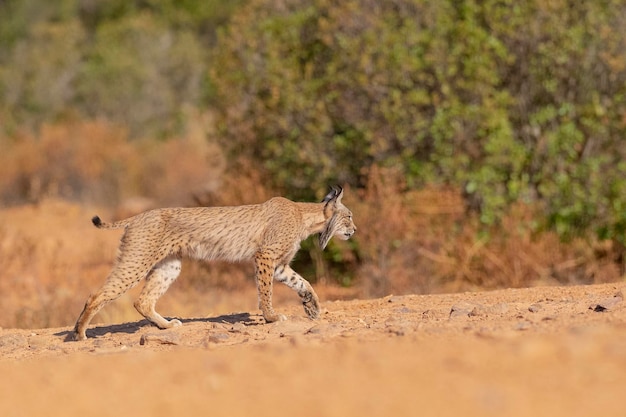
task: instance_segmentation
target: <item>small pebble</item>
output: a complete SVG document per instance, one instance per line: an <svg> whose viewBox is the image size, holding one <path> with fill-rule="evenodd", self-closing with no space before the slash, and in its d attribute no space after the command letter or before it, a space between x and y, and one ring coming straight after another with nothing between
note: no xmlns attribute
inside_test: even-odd
<svg viewBox="0 0 626 417"><path fill-rule="evenodd" d="M608 298L601 301L596 304L593 304L588 308L596 312L602 312L613 309L616 306L623 301L622 297L614 296L615 297Z"/></svg>
<svg viewBox="0 0 626 417"><path fill-rule="evenodd" d="M246 327L243 323L239 322L235 323L234 323L230 329L227 331L234 333L245 333L246 331Z"/></svg>
<svg viewBox="0 0 626 417"><path fill-rule="evenodd" d="M223 333L219 332L221 333L214 333L209 335L208 338L208 342L211 343L221 343L226 342L229 338L230 337L227 333Z"/></svg>
<svg viewBox="0 0 626 417"><path fill-rule="evenodd" d="M403 336L405 335L405 331L403 328L395 326L391 326L393 327L389 327L385 330L389 333L396 336Z"/></svg>
<svg viewBox="0 0 626 417"><path fill-rule="evenodd" d="M180 336L176 333L149 333L141 336L140 341L140 345L144 345L150 343L169 345L178 345L180 342Z"/></svg>
<svg viewBox="0 0 626 417"><path fill-rule="evenodd" d="M465 317L469 317L471 312L478 306L473 304L465 302L461 302L452 306L449 316L451 318Z"/></svg>

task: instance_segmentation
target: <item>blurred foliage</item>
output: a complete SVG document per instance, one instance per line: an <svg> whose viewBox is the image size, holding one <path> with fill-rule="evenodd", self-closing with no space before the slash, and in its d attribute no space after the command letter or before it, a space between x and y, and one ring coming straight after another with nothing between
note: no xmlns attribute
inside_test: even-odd
<svg viewBox="0 0 626 417"><path fill-rule="evenodd" d="M37 129L44 123L78 117L109 120L129 128L132 137L164 137L181 132L190 109L206 107L212 92L207 70L209 64L207 51L215 42L216 30L243 1L118 0L64 0L52 2L37 0L7 0L0 2L0 121L4 133L12 134L22 129Z"/></svg>
<svg viewBox="0 0 626 417"><path fill-rule="evenodd" d="M186 129L191 114L216 114L216 137L233 162L256 166L270 182L266 185L295 198L320 198L331 183L349 184L356 189L367 189L371 167L395 168L403 179L404 192L437 185L463 191L467 208L486 226L498 224L514 202L522 201L540 207L544 217L535 223L555 230L565 238L592 231L601 238L626 243L626 166L623 140L626 118L626 4L618 0L580 1L446 0L346 0L212 1L172 0L0 0L0 144L7 153L16 142L47 125L97 119L126 128L129 140L174 138Z"/></svg>
<svg viewBox="0 0 626 417"><path fill-rule="evenodd" d="M278 2L253 1L234 16L231 25L221 31L212 66L212 79L218 90L221 136L232 154L259 160L277 186L294 196L319 195L328 183L337 182L366 187L365 173L370 165L401 167L409 190L429 184L446 184L462 188L469 209L477 210L484 225L495 224L515 200L539 204L545 209L545 226L555 228L564 238L593 229L602 237L624 241L626 189L623 137L626 120L626 5L619 1L580 2L567 0L518 2L510 0L459 1L391 0L349 0L339 3L328 0L287 0Z"/></svg>

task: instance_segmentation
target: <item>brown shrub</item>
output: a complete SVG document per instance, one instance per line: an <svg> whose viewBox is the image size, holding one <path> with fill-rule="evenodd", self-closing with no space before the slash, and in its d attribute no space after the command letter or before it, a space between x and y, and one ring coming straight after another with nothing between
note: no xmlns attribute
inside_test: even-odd
<svg viewBox="0 0 626 417"><path fill-rule="evenodd" d="M127 199L139 196L153 199L160 205L193 204L190 196L194 193L215 190L225 167L224 158L220 149L208 141L203 133L191 128L187 136L163 141L149 140L130 141L125 130L109 123L96 121L82 121L51 125L44 125L36 135L26 134L6 142L5 150L0 156L0 198L6 203L12 204L39 201L45 198L60 198L93 203L114 207Z"/></svg>
<svg viewBox="0 0 626 417"><path fill-rule="evenodd" d="M427 187L421 190L406 190L401 176L395 170L373 167L369 172L367 186L355 196L347 196L348 205L353 210L358 230L355 236L357 256L360 260L356 274L361 296L380 296L388 294L446 292L558 284L583 284L615 281L620 278L619 265L616 261L618 249L604 243L580 239L564 242L555 233L548 231L535 231L536 209L520 203L512 207L501 223L487 230L473 214L467 213L460 191L441 187Z"/></svg>
<svg viewBox="0 0 626 417"><path fill-rule="evenodd" d="M434 291L439 285L432 277L441 266L434 263L422 254L427 253L438 259L444 259L441 254L443 239L447 228L463 215L463 204L457 193L444 189L431 188L420 191L407 191L400 172L392 168L381 168L374 166L368 171L368 179L366 187L358 192L358 196L347 197L347 202L353 211L358 229L354 238L357 244L360 263L357 274L357 281L365 296L377 296L392 293L403 293L410 292L425 293Z"/></svg>

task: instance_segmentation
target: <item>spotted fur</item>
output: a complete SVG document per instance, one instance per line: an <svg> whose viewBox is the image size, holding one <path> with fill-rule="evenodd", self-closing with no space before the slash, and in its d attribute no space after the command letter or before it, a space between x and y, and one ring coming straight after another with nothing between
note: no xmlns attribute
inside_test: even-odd
<svg viewBox="0 0 626 417"><path fill-rule="evenodd" d="M272 284L275 279L296 291L301 298L306 314L314 320L319 314L319 300L310 284L288 265L300 247L300 242L312 234L319 233L320 244L323 249L333 235L345 240L352 236L356 230L350 210L342 204L343 190L338 188L332 190L321 203L301 203L278 197L261 204L229 207L170 208L151 210L130 218L113 223L104 223L97 216L92 219L94 226L103 229L125 228L116 262L104 285L89 297L75 325L73 340L86 339L86 329L92 319L102 307L120 296L145 278L146 283L134 306L145 318L162 329L182 325L178 319L167 320L155 311L156 302L180 274L182 256L205 260L254 261L260 309L266 322L282 321L285 317L275 313L272 306Z"/></svg>

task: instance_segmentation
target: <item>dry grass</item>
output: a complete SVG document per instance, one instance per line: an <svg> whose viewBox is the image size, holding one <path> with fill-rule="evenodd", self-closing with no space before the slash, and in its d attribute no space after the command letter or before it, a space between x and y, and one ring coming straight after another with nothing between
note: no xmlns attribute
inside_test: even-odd
<svg viewBox="0 0 626 417"><path fill-rule="evenodd" d="M88 219L93 210L59 201L45 201L40 204L3 209L0 215L0 268L3 274L0 284L0 306L4 312L0 326L7 327L51 326L70 323L76 306L75 298L79 294L87 294L96 276L104 277L114 256L115 236L90 234Z"/></svg>

